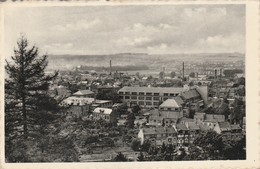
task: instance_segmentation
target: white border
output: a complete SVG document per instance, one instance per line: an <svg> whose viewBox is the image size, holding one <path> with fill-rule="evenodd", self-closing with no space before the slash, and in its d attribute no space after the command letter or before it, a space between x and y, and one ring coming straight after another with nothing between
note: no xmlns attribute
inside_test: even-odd
<svg viewBox="0 0 260 169"><path fill-rule="evenodd" d="M4 162L4 113L1 113L1 130L0 134L1 142L1 161L0 168L34 168L61 168L65 169L76 168L140 168L144 169L149 168L257 168L260 166L259 159L259 118L259 62L259 1L250 0L246 1L222 0L214 1L178 1L133 1L129 2L121 1L107 1L75 2L50 2L52 1L44 2L18 2L14 3L8 2L0 4L0 22L1 20L0 35L1 39L0 52L2 51L0 56L1 72L1 79L0 83L1 87L0 94L1 92L1 100L0 104L1 112L4 112L4 69L4 58L3 54L4 46L4 29L3 31L4 20L3 11L6 6L12 6L23 7L28 6L32 7L43 6L78 6L115 5L166 5L201 4L246 4L246 85L246 110L247 118L246 116L247 147L247 160L227 161L193 161L153 162L126 162L122 163L108 162L104 163L100 162L98 163L94 162L88 163L48 163L17 163L13 164Z"/></svg>

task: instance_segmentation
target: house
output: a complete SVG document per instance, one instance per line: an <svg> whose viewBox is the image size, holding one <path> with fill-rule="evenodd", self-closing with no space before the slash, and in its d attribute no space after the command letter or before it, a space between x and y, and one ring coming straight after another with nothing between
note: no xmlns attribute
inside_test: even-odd
<svg viewBox="0 0 260 169"><path fill-rule="evenodd" d="M203 124L208 126L212 129L215 127L218 122L225 122L225 117L224 115L216 114L207 114L206 113L205 118L203 122Z"/></svg>
<svg viewBox="0 0 260 169"><path fill-rule="evenodd" d="M185 124L181 123L177 123L176 128L178 134L177 135L178 141L177 145L180 146L186 145L189 144L189 130L186 126Z"/></svg>
<svg viewBox="0 0 260 169"><path fill-rule="evenodd" d="M232 124L230 125L231 131L231 140L236 140L237 141L242 139L243 137L242 128L237 124Z"/></svg>
<svg viewBox="0 0 260 169"><path fill-rule="evenodd" d="M223 141L227 140L231 140L231 133L232 129L231 131L231 126L229 122L225 122L226 121L222 122L217 122L214 128L212 129L217 132L217 133L222 135L222 139Z"/></svg>
<svg viewBox="0 0 260 169"><path fill-rule="evenodd" d="M189 130L189 143L192 144L199 134L200 132L200 127L194 122L186 122L185 125Z"/></svg>
<svg viewBox="0 0 260 169"><path fill-rule="evenodd" d="M145 140L149 140L153 145L160 146L164 144L169 145L167 144L171 144L176 145L177 143L177 132L175 128L171 127L159 127L155 128L143 128L139 130L138 136L139 140L140 138L141 144L143 144Z"/></svg>
<svg viewBox="0 0 260 169"><path fill-rule="evenodd" d="M93 112L93 119L96 120L102 119L108 122L115 122L116 120L116 116L112 109L97 107L99 108L95 108Z"/></svg>
<svg viewBox="0 0 260 169"><path fill-rule="evenodd" d="M194 114L194 122L197 124L202 124L205 118L206 114L207 113L203 113L197 112Z"/></svg>
<svg viewBox="0 0 260 169"><path fill-rule="evenodd" d="M149 117L149 123L147 124L154 126L171 126L176 125L177 122L179 118L183 116L181 112L175 112L165 111L161 111L155 110L157 111L153 111L152 115L151 113Z"/></svg>
<svg viewBox="0 0 260 169"><path fill-rule="evenodd" d="M81 98L94 98L95 93L89 90L79 90L79 91L74 93L73 96Z"/></svg>
<svg viewBox="0 0 260 169"><path fill-rule="evenodd" d="M159 110L172 111L178 111L178 112L182 111L182 109L184 102L181 98L182 97L177 97L179 96L168 99L162 103L159 107Z"/></svg>

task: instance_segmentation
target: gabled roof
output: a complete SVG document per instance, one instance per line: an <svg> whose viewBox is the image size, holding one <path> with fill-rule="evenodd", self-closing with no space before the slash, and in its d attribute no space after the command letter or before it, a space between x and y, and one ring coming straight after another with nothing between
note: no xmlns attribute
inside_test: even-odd
<svg viewBox="0 0 260 169"><path fill-rule="evenodd" d="M216 114L206 114L205 119L204 121L207 122L224 122L225 120L225 116L224 115Z"/></svg>
<svg viewBox="0 0 260 169"><path fill-rule="evenodd" d="M108 115L112 113L112 109L105 108L101 108L97 107L99 108L95 108L93 112L96 113L107 114Z"/></svg>
<svg viewBox="0 0 260 169"><path fill-rule="evenodd" d="M231 124L230 126L231 130L240 130L242 128L237 124Z"/></svg>
<svg viewBox="0 0 260 169"><path fill-rule="evenodd" d="M187 127L191 130L200 130L200 127L196 124L194 123L196 122L186 122Z"/></svg>
<svg viewBox="0 0 260 169"><path fill-rule="evenodd" d="M180 103L184 103L182 102L184 101L181 102L180 100L180 96L177 100L176 102L175 96L174 98L168 99L162 103L159 107L173 108L177 108L182 107Z"/></svg>
<svg viewBox="0 0 260 169"><path fill-rule="evenodd" d="M176 126L176 129L179 130L188 130L188 129L185 125L185 124L178 123Z"/></svg>
<svg viewBox="0 0 260 169"><path fill-rule="evenodd" d="M230 123L228 122L218 122L219 126L221 131L230 131L231 129Z"/></svg>
<svg viewBox="0 0 260 169"><path fill-rule="evenodd" d="M95 93L89 90L79 90L79 91L73 94L73 95L77 96L81 96L93 94Z"/></svg>
<svg viewBox="0 0 260 169"><path fill-rule="evenodd" d="M200 97L200 95L196 89L192 89L190 90L189 90L185 92L181 93L181 95L185 100L188 99L199 97Z"/></svg>
<svg viewBox="0 0 260 169"><path fill-rule="evenodd" d="M184 90L183 89L182 87L131 87L125 86L118 91L120 92L143 92L160 93L180 93Z"/></svg>
<svg viewBox="0 0 260 169"><path fill-rule="evenodd" d="M202 124L200 124L199 127L201 131L206 131L210 130L210 127L206 125Z"/></svg>

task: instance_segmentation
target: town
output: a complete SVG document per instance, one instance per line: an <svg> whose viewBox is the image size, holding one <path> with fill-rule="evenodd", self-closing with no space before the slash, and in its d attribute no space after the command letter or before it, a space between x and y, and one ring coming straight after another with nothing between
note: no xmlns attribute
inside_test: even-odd
<svg viewBox="0 0 260 169"><path fill-rule="evenodd" d="M212 63L199 72L193 72L185 69L185 62L180 63L181 70L177 72L166 72L165 67L155 76L138 73L124 73L114 69L110 60L109 67L102 71L88 70L82 66L78 66L70 71L60 71L58 77L52 83L49 91L52 96L60 101L60 105L67 108L63 113L69 123L68 127L62 129L58 134L60 138L73 133L77 133L77 138L74 143L80 155L79 161L110 161L116 158L123 161L147 161L170 160L187 160L192 159L190 150L197 138L208 133L213 132L220 136L223 142L233 141L238 142L245 139L245 127L246 123L245 116L245 76L242 63L237 67L220 67L217 62L215 69ZM172 150L170 157L158 157L164 146L169 149L169 145ZM241 149L245 152L245 144ZM151 152L153 147L156 153ZM219 156L223 156L220 152Z"/></svg>

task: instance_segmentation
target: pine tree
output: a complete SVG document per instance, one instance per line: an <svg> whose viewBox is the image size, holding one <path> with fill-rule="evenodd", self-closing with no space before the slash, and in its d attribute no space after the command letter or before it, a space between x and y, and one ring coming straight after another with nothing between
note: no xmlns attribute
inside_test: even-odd
<svg viewBox="0 0 260 169"><path fill-rule="evenodd" d="M25 37L21 37L17 42L18 48L14 50L14 56L12 56L10 62L6 61L6 65L5 68L8 75L5 82L5 135L6 145L9 150L15 149L14 145L15 145L14 141L27 140L31 138L39 138L39 135L43 135L48 124L55 120L55 116L52 112L58 112L59 108L58 103L48 95L48 90L50 82L57 76L57 72L52 76L44 74L48 63L46 55L39 56L38 48L35 45L30 48L27 40Z"/></svg>

